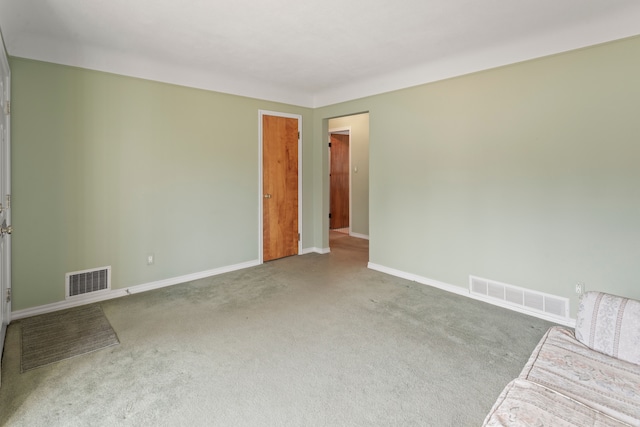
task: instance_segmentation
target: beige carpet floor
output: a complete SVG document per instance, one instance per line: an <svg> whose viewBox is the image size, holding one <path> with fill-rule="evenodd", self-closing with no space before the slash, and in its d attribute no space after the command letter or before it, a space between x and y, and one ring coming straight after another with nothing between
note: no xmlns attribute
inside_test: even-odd
<svg viewBox="0 0 640 427"><path fill-rule="evenodd" d="M105 302L101 305L122 344L20 374L20 333L18 325L10 325L5 346L0 393L0 425L23 426L479 426L503 387L517 375L550 323L367 269L368 242L339 233L331 242L331 253L289 257L244 270Z"/></svg>

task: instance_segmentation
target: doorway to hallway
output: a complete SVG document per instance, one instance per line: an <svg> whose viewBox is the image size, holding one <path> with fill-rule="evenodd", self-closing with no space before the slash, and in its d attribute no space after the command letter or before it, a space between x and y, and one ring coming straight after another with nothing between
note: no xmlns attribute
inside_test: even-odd
<svg viewBox="0 0 640 427"><path fill-rule="evenodd" d="M369 113L362 113L353 115L328 119L328 132L327 139L328 143L329 201L329 230L343 233L356 238L369 239Z"/></svg>
<svg viewBox="0 0 640 427"><path fill-rule="evenodd" d="M330 168L330 229L336 231L345 232L348 234L350 227L350 199L351 184L350 169L350 130L342 131L330 132L330 140L329 144L330 158L329 156Z"/></svg>

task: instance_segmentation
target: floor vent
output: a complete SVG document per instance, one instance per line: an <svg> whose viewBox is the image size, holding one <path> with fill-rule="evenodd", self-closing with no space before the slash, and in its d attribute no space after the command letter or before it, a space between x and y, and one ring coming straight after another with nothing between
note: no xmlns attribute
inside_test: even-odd
<svg viewBox="0 0 640 427"><path fill-rule="evenodd" d="M71 298L81 296L92 293L108 290L111 288L111 266L94 269L74 272L65 274L66 282L66 298Z"/></svg>
<svg viewBox="0 0 640 427"><path fill-rule="evenodd" d="M496 304L544 314L554 317L567 318L569 315L569 299L553 295L514 286L474 276L469 276L469 284L471 294Z"/></svg>

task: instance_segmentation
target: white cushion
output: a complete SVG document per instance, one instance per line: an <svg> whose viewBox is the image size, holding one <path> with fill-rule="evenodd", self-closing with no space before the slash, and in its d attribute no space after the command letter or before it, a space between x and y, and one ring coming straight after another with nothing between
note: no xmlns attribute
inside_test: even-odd
<svg viewBox="0 0 640 427"><path fill-rule="evenodd" d="M577 339L588 347L605 354L640 365L640 301L599 292L588 292L582 295L578 312L575 333Z"/></svg>

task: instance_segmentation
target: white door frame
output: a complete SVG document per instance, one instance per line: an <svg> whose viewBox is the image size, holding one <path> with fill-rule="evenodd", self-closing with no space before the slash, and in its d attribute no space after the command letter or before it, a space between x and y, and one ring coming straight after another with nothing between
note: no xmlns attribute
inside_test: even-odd
<svg viewBox="0 0 640 427"><path fill-rule="evenodd" d="M328 138L329 144L331 141L331 134L344 134L348 135L349 139L349 175L348 179L349 189L349 223L348 230L350 236L352 233L352 211L353 213L352 204L352 145L351 126L344 126L340 127L330 128L328 131ZM329 146L329 154L328 158L329 170L329 175L331 172L331 150ZM331 195L331 181L329 178L329 198ZM329 210L331 206L329 203Z"/></svg>
<svg viewBox="0 0 640 427"><path fill-rule="evenodd" d="M0 215L0 225L4 219L7 225L11 226L10 194L11 188L10 177L11 156L10 147L10 112L9 108L10 102L11 73L1 34L0 35L0 72L0 77L3 81L4 97L5 102L0 108L1 121L3 125L4 138L0 138L0 141L5 141L0 146L2 157L0 167L0 200L2 211ZM3 350L7 327L11 320L11 301L9 297L11 288L11 234L3 234L3 248L0 261L0 361Z"/></svg>
<svg viewBox="0 0 640 427"><path fill-rule="evenodd" d="M263 257L263 205L264 201L263 188L263 115L298 119L298 130L299 134L298 141L298 232L300 236L298 243L298 255L302 254L302 185L302 115L293 114L263 110L258 110L259 130L258 141L259 149L258 162L259 162L258 173L259 183L258 181L259 212L258 219L259 253L259 261L261 265L264 262Z"/></svg>

